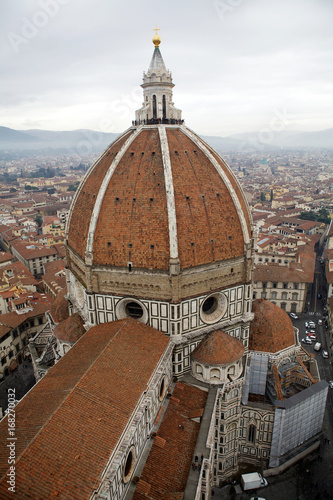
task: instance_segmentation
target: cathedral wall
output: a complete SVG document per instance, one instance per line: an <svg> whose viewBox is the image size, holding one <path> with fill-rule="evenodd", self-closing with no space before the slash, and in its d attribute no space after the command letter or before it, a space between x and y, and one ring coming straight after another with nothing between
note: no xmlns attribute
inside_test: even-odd
<svg viewBox="0 0 333 500"><path fill-rule="evenodd" d="M238 470L238 454L240 427L241 401L241 397L244 380L243 376L242 378L232 383L225 384L222 389L218 392L215 410L215 423L214 438L213 461L213 480L215 485L219 485L235 474Z"/></svg>
<svg viewBox="0 0 333 500"><path fill-rule="evenodd" d="M202 338L203 334L213 329L222 328L230 335L242 341L247 351L249 332L249 321L253 318L250 311L251 301L251 285L245 284L235 286L216 292L182 301L178 304L174 304L164 301L138 299L136 294L123 296L98 294L89 293L72 272L68 271L68 292L75 310L79 312L86 322L88 326L122 319L131 314L128 310L133 306L137 307L141 315L138 319L143 322L170 336L175 341L174 360L174 374L179 375L190 370L190 354ZM216 302L216 308L211 315L209 311L203 311L208 299Z"/></svg>
<svg viewBox="0 0 333 500"><path fill-rule="evenodd" d="M116 305L124 298L132 298L144 310L143 318L147 318L145 322L169 335L178 335L185 334L212 324L216 326L243 319L247 316L246 320L250 320L251 292L251 284L234 286L229 288L223 288L214 295L222 302L220 310L222 317L216 320L216 316L209 318L207 313L203 313L202 305L210 294L211 289L204 295L185 300L175 304L165 301L138 298L139 292L136 292L136 287L130 284L124 295L112 294L90 293L73 272L69 271L67 282L69 288L68 293L72 300L85 318L87 317L92 325L120 319L124 316L120 307Z"/></svg>
<svg viewBox="0 0 333 500"><path fill-rule="evenodd" d="M255 466L264 468L268 466L268 460L270 455L270 451L275 414L273 406L267 404L257 403L249 403L242 407L240 422L239 449L239 466L250 464Z"/></svg>

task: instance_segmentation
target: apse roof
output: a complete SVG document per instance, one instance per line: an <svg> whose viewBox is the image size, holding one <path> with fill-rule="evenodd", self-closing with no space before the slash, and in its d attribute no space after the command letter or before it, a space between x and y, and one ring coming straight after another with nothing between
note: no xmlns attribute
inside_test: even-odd
<svg viewBox="0 0 333 500"><path fill-rule="evenodd" d="M261 299L253 301L252 306L252 310L254 313L254 319L251 323L250 327L249 348L251 350L274 353L295 345L295 335L292 321L285 311L271 302Z"/></svg>
<svg viewBox="0 0 333 500"><path fill-rule="evenodd" d="M192 359L207 365L225 365L233 363L241 358L245 351L243 343L239 340L233 337L221 330L216 330L206 335L200 343L191 354Z"/></svg>

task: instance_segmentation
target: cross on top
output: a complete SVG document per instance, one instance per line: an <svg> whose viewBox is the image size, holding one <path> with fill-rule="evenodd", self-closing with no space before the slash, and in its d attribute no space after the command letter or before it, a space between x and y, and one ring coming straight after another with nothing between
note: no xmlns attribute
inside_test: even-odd
<svg viewBox="0 0 333 500"><path fill-rule="evenodd" d="M153 31L156 31L156 35L158 35L157 31L161 30L157 28L157 25L156 28L153 29Z"/></svg>

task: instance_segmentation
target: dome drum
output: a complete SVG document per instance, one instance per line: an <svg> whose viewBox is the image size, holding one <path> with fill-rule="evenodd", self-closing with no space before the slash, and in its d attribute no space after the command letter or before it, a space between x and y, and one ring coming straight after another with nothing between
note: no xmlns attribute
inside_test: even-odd
<svg viewBox="0 0 333 500"><path fill-rule="evenodd" d="M243 257L201 265L191 269L179 270L179 264L173 264L173 269L167 271L145 268L136 268L134 260L131 270L127 267L113 267L109 266L89 265L75 252L67 246L68 266L68 272L76 278L91 293L109 294L111 292L116 295L126 296L130 294L142 299L155 299L175 302L207 293L207 289L220 291L238 284L250 282L250 266Z"/></svg>
<svg viewBox="0 0 333 500"><path fill-rule="evenodd" d="M194 360L192 360L191 365L191 372L194 378L200 381L213 385L220 385L234 381L240 378L243 374L243 365L242 358L234 363L226 365L207 365Z"/></svg>

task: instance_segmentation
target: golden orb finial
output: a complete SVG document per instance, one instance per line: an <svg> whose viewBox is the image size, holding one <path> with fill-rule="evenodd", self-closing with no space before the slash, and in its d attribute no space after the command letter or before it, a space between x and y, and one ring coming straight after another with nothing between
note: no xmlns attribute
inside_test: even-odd
<svg viewBox="0 0 333 500"><path fill-rule="evenodd" d="M158 27L156 26L157 27L152 30L157 32L156 33L155 35L154 35L152 40L156 48L157 47L159 46L161 42L161 38L160 37L157 33L160 29L156 28Z"/></svg>

